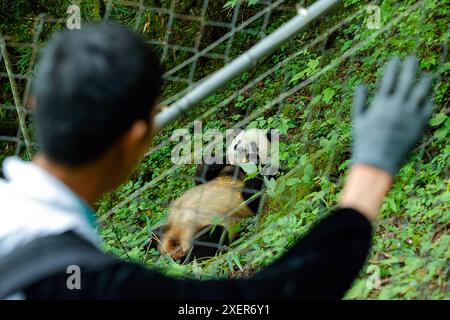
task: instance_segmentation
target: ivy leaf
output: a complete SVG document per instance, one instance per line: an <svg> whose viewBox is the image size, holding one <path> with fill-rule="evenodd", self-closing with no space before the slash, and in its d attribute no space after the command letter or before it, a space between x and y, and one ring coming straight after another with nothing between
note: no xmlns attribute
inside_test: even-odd
<svg viewBox="0 0 450 320"><path fill-rule="evenodd" d="M391 210L393 212L397 212L398 209L397 206L395 202L392 198L386 198L386 202Z"/></svg>
<svg viewBox="0 0 450 320"><path fill-rule="evenodd" d="M332 88L326 88L323 92L323 101L328 104L331 103L332 99L335 94L335 90Z"/></svg>
<svg viewBox="0 0 450 320"><path fill-rule="evenodd" d="M296 74L295 74L289 82L290 83L298 80L303 78L307 71L308 70L304 70L300 72Z"/></svg>
<svg viewBox="0 0 450 320"><path fill-rule="evenodd" d="M230 9L235 7L237 3L237 0L230 0L226 2L223 7L226 9Z"/></svg>
<svg viewBox="0 0 450 320"><path fill-rule="evenodd" d="M349 159L347 160L346 160L343 162L342 163L338 168L338 170L342 172L343 171L347 169L351 163L351 160Z"/></svg>
<svg viewBox="0 0 450 320"><path fill-rule="evenodd" d="M329 148L332 143L331 142L331 141L325 138L322 138L321 140L320 138L319 145L324 148Z"/></svg>
<svg viewBox="0 0 450 320"><path fill-rule="evenodd" d="M311 104L312 105L314 105L322 100L322 95L320 94L316 96L312 99Z"/></svg>
<svg viewBox="0 0 450 320"><path fill-rule="evenodd" d="M319 64L319 60L317 59L311 59L313 60L309 60L307 64L309 70L308 75L311 75L317 68Z"/></svg>
<svg viewBox="0 0 450 320"><path fill-rule="evenodd" d="M298 178L291 178L287 180L286 183L287 186L293 186L298 184L302 181Z"/></svg>
<svg viewBox="0 0 450 320"><path fill-rule="evenodd" d="M310 76L315 72L320 63L318 58L316 59L312 59L308 61L306 69L300 72L293 76L293 77L290 81L290 83L300 79L304 77L305 75Z"/></svg>
<svg viewBox="0 0 450 320"><path fill-rule="evenodd" d="M416 270L420 268L424 265L424 260L418 257L407 257L405 260L405 266L403 270L408 273L411 273Z"/></svg>
<svg viewBox="0 0 450 320"><path fill-rule="evenodd" d="M448 117L447 115L443 113L440 113L436 115L430 120L430 126L435 127L440 125L446 121Z"/></svg>
<svg viewBox="0 0 450 320"><path fill-rule="evenodd" d="M249 174L253 174L257 172L258 170L257 165L253 163L243 163L239 165L244 171L245 173Z"/></svg>
<svg viewBox="0 0 450 320"><path fill-rule="evenodd" d="M274 178L271 178L270 180L265 176L263 177L265 185L270 191L274 191L276 187L276 182Z"/></svg>
<svg viewBox="0 0 450 320"><path fill-rule="evenodd" d="M438 129L437 129L434 135L436 138L440 140L445 138L450 132L450 129L446 127L442 127Z"/></svg>
<svg viewBox="0 0 450 320"><path fill-rule="evenodd" d="M306 183L310 182L313 174L314 168L311 164L309 164L305 166L304 170L304 174L302 180L302 181Z"/></svg>

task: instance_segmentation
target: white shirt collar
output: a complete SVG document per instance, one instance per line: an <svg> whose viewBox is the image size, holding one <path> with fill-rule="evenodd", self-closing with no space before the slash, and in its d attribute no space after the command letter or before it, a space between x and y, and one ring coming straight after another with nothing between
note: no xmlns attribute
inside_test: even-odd
<svg viewBox="0 0 450 320"><path fill-rule="evenodd" d="M70 230L75 232L95 245L100 246L100 241L90 218L92 212L87 204L62 182L48 172L31 162L25 162L16 157L8 157L3 164L3 170L6 180L0 180L0 256L14 246L31 240L39 236L59 234Z"/></svg>
<svg viewBox="0 0 450 320"><path fill-rule="evenodd" d="M5 178L6 178L11 186L20 188L20 192L28 198L39 200L51 201L54 205L73 210L80 210L80 206L84 201L62 182L45 170L31 162L26 162L16 157L9 157L4 160L3 169Z"/></svg>

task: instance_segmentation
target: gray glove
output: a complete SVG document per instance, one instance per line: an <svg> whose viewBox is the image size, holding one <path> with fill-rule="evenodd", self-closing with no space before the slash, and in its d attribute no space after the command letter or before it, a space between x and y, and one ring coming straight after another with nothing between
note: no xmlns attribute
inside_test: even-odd
<svg viewBox="0 0 450 320"><path fill-rule="evenodd" d="M353 124L353 163L368 164L387 171L393 176L397 173L400 167L413 147L421 137L433 110L433 101L428 97L432 81L431 75L423 75L418 84L414 86L414 80L417 69L417 62L415 56L409 56L402 65L398 57L391 59L387 66L378 91L370 108L366 108L367 96L365 86L360 86L355 93L352 110Z"/></svg>

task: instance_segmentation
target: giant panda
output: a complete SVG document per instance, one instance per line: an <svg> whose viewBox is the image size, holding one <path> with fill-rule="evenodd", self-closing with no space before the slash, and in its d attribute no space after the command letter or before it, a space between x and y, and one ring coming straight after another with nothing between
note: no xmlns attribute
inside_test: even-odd
<svg viewBox="0 0 450 320"><path fill-rule="evenodd" d="M224 245L228 245L231 240L225 233L236 223L244 218L253 216L258 213L261 201L261 195L250 198L264 189L264 182L260 174L250 179L246 179L246 174L242 168L243 164L251 162L255 164L267 162L270 152L270 137L263 129L249 129L241 132L235 137L226 149L224 164L201 164L197 166L194 178L195 186L188 190L175 200L168 208L169 214L166 222L163 226L158 248L161 254L166 254L175 259L185 258L187 262L195 258L214 256Z"/></svg>

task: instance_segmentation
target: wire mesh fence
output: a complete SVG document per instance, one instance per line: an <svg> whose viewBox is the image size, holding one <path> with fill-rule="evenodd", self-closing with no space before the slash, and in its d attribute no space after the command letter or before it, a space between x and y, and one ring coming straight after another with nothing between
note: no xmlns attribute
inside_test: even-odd
<svg viewBox="0 0 450 320"><path fill-rule="evenodd" d="M242 8L240 3L228 10L223 10L224 1L211 2L204 0L199 7L191 7L178 1L162 1L157 8L152 1L101 1L100 16L103 20L128 25L142 34L159 53L168 70L163 76L166 80L165 103L168 104L178 99L198 81L227 63L257 41L264 37L272 11L276 10L280 11L293 9L282 6L284 1L261 1L257 8ZM61 17L51 17L44 12L35 18L19 19L28 29L27 33L33 35L20 42L4 33L5 43L2 58L7 57L0 73L2 81L9 81L11 88L5 91L6 95L1 106L3 110L16 110L22 127L16 134L9 133L2 136L2 140L12 142L14 146L9 146L8 150L14 149L16 155L20 154L29 139L27 150L32 147L31 138L26 137L31 129L25 127L24 112L29 114L29 110L24 108L28 99L31 80L30 78L36 58L37 51L48 39L49 34L58 29L66 27L69 17L65 15ZM250 35L246 43L233 44L234 36L239 33ZM8 61L9 51L17 60L12 64ZM196 68L199 65L214 64L214 68ZM209 15L209 10L215 13ZM186 30L191 33L185 35Z"/></svg>
<svg viewBox="0 0 450 320"><path fill-rule="evenodd" d="M198 122L203 126L201 132L216 128L222 133L227 129L256 128L279 131L280 137L278 149L281 167L279 175L265 178L263 190L252 190L256 197L262 197L258 211L238 225L239 240L230 243L221 231L217 242L209 241L215 229L214 224L205 229L197 230L192 238L194 245L222 249L224 259L212 258L203 271L214 273L218 265L229 264L228 271L250 272L243 265L253 259L252 267L264 264L279 253L276 248L286 248L309 226L312 220L324 214L335 205L337 194L344 173L349 164L351 139L350 108L353 89L362 81L370 83L372 90L382 70L380 66L394 54L404 55L414 53L422 60L422 67L436 75L435 92L440 92L436 113L448 115L448 96L446 82L448 75L448 28L441 25L438 32L427 29L426 24L443 18L440 5L432 6L430 1L380 1L361 4L345 1L343 6L313 22L311 27L298 35L260 63L199 104L182 118L162 131L129 182L117 191L106 196L98 205L99 220L106 246L117 255L157 266L167 266L170 261L151 246L159 242L164 229L160 228L167 219L167 207L187 190L196 186L194 174L198 164L176 165L171 161L171 153L176 142L170 139L173 129L186 128L190 133ZM165 66L164 105L172 104L196 87L206 77L229 63L291 18L304 12L314 1L261 0L252 5L238 1L163 1L108 1L98 4L96 18L129 26L143 35L158 52ZM32 72L39 50L53 32L66 26L68 16L50 16L44 13L26 21L30 31L24 40L3 33L2 53L0 67L1 86L0 101L0 160L12 154L27 158L36 152L30 111L26 106L30 91ZM417 147L406 169L410 175L420 177L423 165L444 153L446 134L436 126ZM405 198L420 201L428 197L415 192L420 185L420 178L412 178L411 187L404 191ZM81 1L81 26L92 17ZM427 211L442 206L442 201L428 203ZM434 194L437 199L447 191L442 185ZM442 176L449 181L445 155ZM181 261L191 261L193 246ZM237 170L231 177L240 180ZM409 223L401 220L400 225Z"/></svg>

